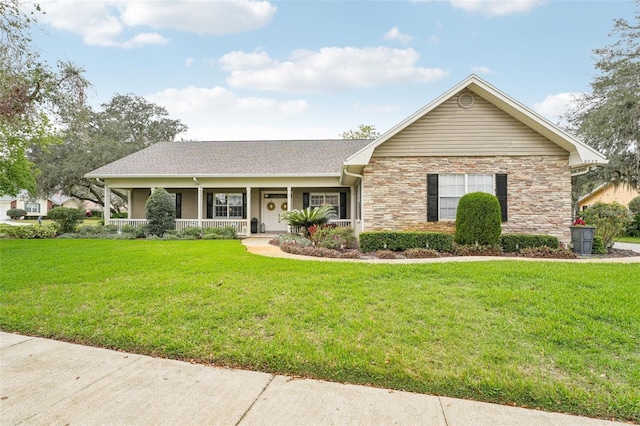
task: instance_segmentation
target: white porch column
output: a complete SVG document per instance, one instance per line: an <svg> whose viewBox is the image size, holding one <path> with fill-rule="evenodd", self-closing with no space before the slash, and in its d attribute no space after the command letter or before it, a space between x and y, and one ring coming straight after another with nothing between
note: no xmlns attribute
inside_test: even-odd
<svg viewBox="0 0 640 426"><path fill-rule="evenodd" d="M198 203L198 218L197 216L198 222L198 226L202 228L202 220L203 200L203 190L202 186L199 182L198 185L198 189L197 194L198 200L197 205Z"/></svg>
<svg viewBox="0 0 640 426"><path fill-rule="evenodd" d="M356 195L356 187L355 185L350 187L350 214L351 226L355 231L356 219L357 200Z"/></svg>
<svg viewBox="0 0 640 426"><path fill-rule="evenodd" d="M287 187L287 211L291 211L292 203L292 189L291 187ZM291 226L288 224L287 225L287 232L290 233L292 232Z"/></svg>
<svg viewBox="0 0 640 426"><path fill-rule="evenodd" d="M130 189L128 190L127 201L127 212L128 210L127 216L130 220L132 217L132 189Z"/></svg>
<svg viewBox="0 0 640 426"><path fill-rule="evenodd" d="M251 218L252 214L251 205L251 187L246 187L246 222L247 236L251 236Z"/></svg>
<svg viewBox="0 0 640 426"><path fill-rule="evenodd" d="M111 191L108 185L105 184L104 189L104 206L103 217L104 225L108 225L110 220L110 201Z"/></svg>

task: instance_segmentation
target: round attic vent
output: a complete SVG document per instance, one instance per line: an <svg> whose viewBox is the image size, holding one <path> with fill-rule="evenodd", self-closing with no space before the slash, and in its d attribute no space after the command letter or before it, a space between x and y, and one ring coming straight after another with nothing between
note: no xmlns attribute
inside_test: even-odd
<svg viewBox="0 0 640 426"><path fill-rule="evenodd" d="M463 108L468 109L466 108L471 108L474 104L474 98L472 94L468 93L464 93L458 96L458 105Z"/></svg>

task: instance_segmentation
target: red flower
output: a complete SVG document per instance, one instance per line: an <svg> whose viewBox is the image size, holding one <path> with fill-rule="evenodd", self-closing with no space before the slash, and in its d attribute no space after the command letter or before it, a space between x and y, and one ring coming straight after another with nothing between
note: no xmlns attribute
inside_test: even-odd
<svg viewBox="0 0 640 426"><path fill-rule="evenodd" d="M584 226L586 225L585 221L581 218L577 218L573 223L573 226Z"/></svg>

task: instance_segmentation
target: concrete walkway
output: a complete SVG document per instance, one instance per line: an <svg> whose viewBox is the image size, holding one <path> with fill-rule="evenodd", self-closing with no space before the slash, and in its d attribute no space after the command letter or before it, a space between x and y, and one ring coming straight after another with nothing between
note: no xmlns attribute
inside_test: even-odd
<svg viewBox="0 0 640 426"><path fill-rule="evenodd" d="M537 261L560 262L601 263L640 263L640 244L619 243L615 243L614 248L628 249L638 252L638 256L617 258L596 258L562 259L549 259L514 257L484 256L464 256L421 259L345 259L325 258L297 255L284 252L278 247L269 244L271 237L250 237L242 240L242 244L246 246L248 252L264 256L294 259L312 261L343 262L391 263L398 264L433 263L446 262L494 261Z"/></svg>
<svg viewBox="0 0 640 426"><path fill-rule="evenodd" d="M256 372L214 367L156 358L0 332L0 423L4 425L230 425L436 425L449 426L472 425L564 425L578 426L615 425L619 423L507 406L353 385L349 385Z"/></svg>

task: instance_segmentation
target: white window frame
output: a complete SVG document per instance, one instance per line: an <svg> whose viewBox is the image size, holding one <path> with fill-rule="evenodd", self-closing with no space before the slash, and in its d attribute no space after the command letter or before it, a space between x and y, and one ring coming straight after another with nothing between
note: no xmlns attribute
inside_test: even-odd
<svg viewBox="0 0 640 426"><path fill-rule="evenodd" d="M495 195L495 174L483 173L473 173L469 174L453 173L438 174L438 221L455 221L458 203L459 200L462 196L472 192L486 192ZM447 191L448 187L444 186L444 181L451 176L458 178L462 176L462 181L457 191ZM470 177L477 177L482 175L483 179L490 178L490 191L487 191L487 181L483 182L481 185L470 183ZM451 200L456 199L453 209L453 217L443 217L443 209L451 209Z"/></svg>
<svg viewBox="0 0 640 426"><path fill-rule="evenodd" d="M213 217L216 218L241 219L243 216L243 193L215 193L213 199ZM238 196L241 204L232 204L230 200L232 199L230 198ZM218 215L218 208L225 208L226 215ZM239 215L231 215L233 209L237 209L239 207L240 209ZM225 203L219 203L219 196L224 196Z"/></svg>
<svg viewBox="0 0 640 426"><path fill-rule="evenodd" d="M341 209L340 200L340 192L325 192L321 193L309 193L309 207L313 209L314 208L319 207L325 205L331 205L334 209L334 213L340 218L340 207ZM337 197L337 204L326 204L326 200L328 196ZM322 197L322 203L318 204L312 202L315 197Z"/></svg>
<svg viewBox="0 0 640 426"><path fill-rule="evenodd" d="M40 203L25 203L25 207L24 210L28 213L40 213L41 211L41 207ZM35 207L35 211L34 209Z"/></svg>

